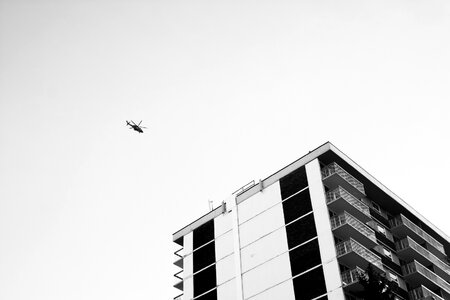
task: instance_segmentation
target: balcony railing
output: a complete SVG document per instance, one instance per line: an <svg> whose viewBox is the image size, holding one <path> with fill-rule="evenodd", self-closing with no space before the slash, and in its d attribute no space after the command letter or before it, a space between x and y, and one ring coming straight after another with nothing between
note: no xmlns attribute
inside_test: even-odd
<svg viewBox="0 0 450 300"><path fill-rule="evenodd" d="M405 225L407 227L412 231L439 251L444 254L445 254L444 248L443 245L428 234L419 227L404 216L400 214L400 215L390 220L391 229L401 225Z"/></svg>
<svg viewBox="0 0 450 300"><path fill-rule="evenodd" d="M353 252L357 254L368 262L374 265L380 269L383 270L382 262L380 257L374 254L369 250L351 238L349 240L341 242L336 245L336 249L337 257L343 256L349 253Z"/></svg>
<svg viewBox="0 0 450 300"><path fill-rule="evenodd" d="M365 274L365 272L362 268L356 267L355 269L344 271L346 272L341 273L341 277L343 285L345 286L350 285L359 281L359 275L361 274Z"/></svg>
<svg viewBox="0 0 450 300"><path fill-rule="evenodd" d="M396 243L396 247L398 251L400 251L408 248L409 247L413 249L439 268L443 270L446 274L450 276L450 266L431 253L431 252L421 246L409 237L407 237L397 242Z"/></svg>
<svg viewBox="0 0 450 300"><path fill-rule="evenodd" d="M343 213L330 219L331 226L332 230L333 230L343 225L347 224L351 226L357 230L368 238L375 242L376 241L375 232L369 227L352 216L346 212Z"/></svg>
<svg viewBox="0 0 450 300"><path fill-rule="evenodd" d="M411 300L420 300L425 299L428 297L430 297L430 299L440 300L444 300L445 299L441 297L436 294L425 287L424 286L420 286L420 287L414 289L408 292Z"/></svg>
<svg viewBox="0 0 450 300"><path fill-rule="evenodd" d="M406 276L417 272L418 273L425 277L436 285L438 286L450 294L450 284L446 281L428 269L418 262L417 261L413 261L413 262L407 264L403 266L402 267L403 274Z"/></svg>
<svg viewBox="0 0 450 300"><path fill-rule="evenodd" d="M174 287L182 291L183 291L183 279L182 274L183 270L180 271L174 274L174 276L177 280L177 281L174 285Z"/></svg>
<svg viewBox="0 0 450 300"><path fill-rule="evenodd" d="M345 180L363 194L365 194L365 192L363 184L351 175L336 163L334 162L327 166L322 169L322 178L325 179L330 176L334 174L337 174Z"/></svg>
<svg viewBox="0 0 450 300"><path fill-rule="evenodd" d="M368 206L359 200L344 189L342 187L338 186L337 188L333 190L328 192L326 195L326 200L327 204L328 204L337 200L341 198L343 199L360 211L364 214L370 217L370 210Z"/></svg>

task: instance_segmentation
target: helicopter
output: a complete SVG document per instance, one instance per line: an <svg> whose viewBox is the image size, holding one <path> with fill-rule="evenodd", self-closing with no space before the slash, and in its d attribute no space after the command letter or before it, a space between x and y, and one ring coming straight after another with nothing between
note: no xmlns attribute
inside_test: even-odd
<svg viewBox="0 0 450 300"><path fill-rule="evenodd" d="M141 129L145 128L145 129L147 128L139 125L142 123L142 119L137 125L131 120L131 124L129 121L126 121L128 127L129 125L131 130L132 129L140 133L143 133L143 130Z"/></svg>

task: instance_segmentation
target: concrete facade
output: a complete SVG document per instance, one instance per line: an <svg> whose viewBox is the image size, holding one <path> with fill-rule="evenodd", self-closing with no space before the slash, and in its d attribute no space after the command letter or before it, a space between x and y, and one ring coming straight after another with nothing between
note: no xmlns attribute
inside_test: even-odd
<svg viewBox="0 0 450 300"><path fill-rule="evenodd" d="M450 250L449 238L330 143L326 143L298 160L256 184L238 192L225 200L221 206L174 233L173 241L180 246L174 264L180 267L175 286L181 293L173 299L180 300L193 300L224 299L228 300L291 299L318 299L348 300L359 299L362 288L357 279L358 272L363 272L370 263L390 280L396 283L395 294L397 299L414 300L425 299L450 300L450 268L447 256Z"/></svg>

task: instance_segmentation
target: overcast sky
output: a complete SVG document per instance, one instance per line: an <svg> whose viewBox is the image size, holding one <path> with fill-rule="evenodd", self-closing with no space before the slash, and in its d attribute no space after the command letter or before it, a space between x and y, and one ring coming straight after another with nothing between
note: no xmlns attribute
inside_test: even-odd
<svg viewBox="0 0 450 300"><path fill-rule="evenodd" d="M446 0L371 1L359 0L242 1L104 0L90 1L0 0L0 300L169 299L180 293L172 288L175 271L171 234L208 211L208 199L218 204L236 189L250 181L266 177L325 142L330 141L443 231L450 234L449 207L450 134L450 2ZM143 135L128 129L125 121L142 121L149 128Z"/></svg>

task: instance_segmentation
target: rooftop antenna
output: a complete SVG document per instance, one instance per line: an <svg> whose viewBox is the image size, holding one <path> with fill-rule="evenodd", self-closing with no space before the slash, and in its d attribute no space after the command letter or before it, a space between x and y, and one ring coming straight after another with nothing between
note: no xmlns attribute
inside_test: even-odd
<svg viewBox="0 0 450 300"><path fill-rule="evenodd" d="M213 201L212 200L208 200L209 208L210 211L214 210L213 209Z"/></svg>

